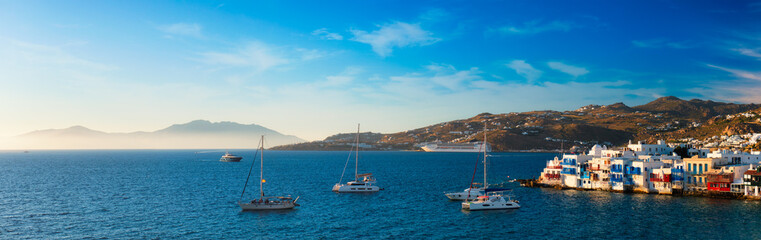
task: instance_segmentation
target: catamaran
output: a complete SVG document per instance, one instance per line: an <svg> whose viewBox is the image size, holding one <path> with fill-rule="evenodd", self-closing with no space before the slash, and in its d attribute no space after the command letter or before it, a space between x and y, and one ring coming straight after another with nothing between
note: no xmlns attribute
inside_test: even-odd
<svg viewBox="0 0 761 240"><path fill-rule="evenodd" d="M264 196L263 185L266 181L263 177L263 164L264 136L262 136L260 147L257 152L258 154L261 150L260 169L260 198L251 200L250 202L246 202L242 201L256 158L256 153L253 161L240 198L238 204L243 211L268 210L287 209L291 209L297 206L298 196L296 199L292 199L290 195L286 196Z"/></svg>
<svg viewBox="0 0 761 240"><path fill-rule="evenodd" d="M350 153L341 176L338 183L333 186L332 191L339 193L370 193L377 192L381 189L377 186L375 186L376 180L372 174L372 173L359 174L358 171L359 138L360 134L360 126L358 123L358 129L356 139L356 143L355 147L356 151L351 151ZM351 152L355 152L355 177L354 181L350 181L345 184L341 184L347 166L351 156Z"/></svg>
<svg viewBox="0 0 761 240"><path fill-rule="evenodd" d="M511 196L501 193L504 191L498 191L494 192L489 192L486 196L482 196L478 197L475 201L467 201L462 203L462 209L473 211L480 210L490 210L513 209L521 208L517 200L512 200Z"/></svg>

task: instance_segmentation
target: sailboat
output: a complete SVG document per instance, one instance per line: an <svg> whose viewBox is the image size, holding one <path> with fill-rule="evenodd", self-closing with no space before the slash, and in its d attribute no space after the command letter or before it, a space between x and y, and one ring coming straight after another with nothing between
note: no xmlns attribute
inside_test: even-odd
<svg viewBox="0 0 761 240"><path fill-rule="evenodd" d="M460 192L453 192L444 194L451 200L462 201L467 201L476 200L478 197L485 196L488 188L487 172L487 163L486 138L486 125L484 125L484 144L481 145L481 149L484 155L483 160L483 170L484 174L483 185L482 187L474 187L474 185L478 185L480 183L474 183L472 179L470 187ZM477 163L474 169L473 176L474 178L477 168Z"/></svg>
<svg viewBox="0 0 761 240"><path fill-rule="evenodd" d="M242 201L250 177L256 158L256 153L253 161L240 198L238 204L243 211L267 210L290 209L300 205L296 203L298 201L298 197L294 200L289 195L284 197L282 196L265 196L263 189L263 183L265 183L265 179L263 177L263 163L264 137L262 135L260 148L257 151L258 154L261 150L260 167L260 198L251 200L250 202L246 202Z"/></svg>
<svg viewBox="0 0 761 240"><path fill-rule="evenodd" d="M371 173L358 174L358 162L359 146L360 126L358 123L358 129L356 137L355 154L355 177L354 181L350 181L345 184L341 184L347 166L351 156L351 151L348 158L341 176L338 183L333 186L332 191L339 193L370 193L377 192L381 189L377 186L375 186L376 180Z"/></svg>
<svg viewBox="0 0 761 240"><path fill-rule="evenodd" d="M488 173L487 168L487 155L485 150L483 159L484 169L484 185L481 191L477 192L478 194L473 201L470 195L466 197L466 201L461 204L462 209L474 211L475 210L489 210L512 209L521 208L517 201L513 199L508 195L502 193L510 190L509 189L493 188L489 188L487 180ZM484 122L484 142L487 143L487 132L486 125ZM472 189L472 183L470 188L465 191ZM448 198L451 194L447 194ZM475 170L474 175L475 177Z"/></svg>

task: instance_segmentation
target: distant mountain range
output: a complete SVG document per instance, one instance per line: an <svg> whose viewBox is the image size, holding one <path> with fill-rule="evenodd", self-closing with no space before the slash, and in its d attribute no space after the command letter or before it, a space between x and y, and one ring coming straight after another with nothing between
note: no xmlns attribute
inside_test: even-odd
<svg viewBox="0 0 761 240"><path fill-rule="evenodd" d="M52 129L35 131L7 139L0 147L7 149L211 149L256 148L259 142L259 135L265 135L266 147L304 142L304 140L294 136L284 135L276 131L254 124L247 125L231 122L212 122L204 120L197 120L183 124L176 124L154 132L110 133L94 130L81 126L75 126L64 129Z"/></svg>
<svg viewBox="0 0 761 240"><path fill-rule="evenodd" d="M512 151L527 150L556 151L562 148L566 149L576 146L583 148L599 143L614 146L621 146L630 140L652 142L659 139L672 140L689 137L703 138L715 135L761 132L761 120L748 118L736 118L731 121L720 120L722 116L754 111L761 113L761 105L725 103L695 99L689 101L670 96L659 98L647 104L631 107L621 103L606 105L588 105L572 111L536 111L517 113L495 114L485 113L466 119L450 121L402 132L389 134L369 133L359 139L362 143L373 145L372 149L381 150L419 150L420 143L429 142L460 142L479 141L483 139L484 124L486 124L488 138L495 151ZM322 141L301 143L276 147L285 150L326 150L347 149L351 147L351 133L333 135Z"/></svg>

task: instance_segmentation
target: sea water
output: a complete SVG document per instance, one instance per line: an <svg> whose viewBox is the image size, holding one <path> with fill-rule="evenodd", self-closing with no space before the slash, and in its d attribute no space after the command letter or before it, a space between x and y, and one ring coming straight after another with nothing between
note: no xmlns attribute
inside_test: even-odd
<svg viewBox="0 0 761 240"><path fill-rule="evenodd" d="M0 239L98 238L157 239L246 239L311 238L334 239L349 238L372 239L380 238L407 239L495 238L542 239L576 238L581 239L689 239L761 239L761 202L688 197L532 188L524 188L506 180L510 178L532 178L538 175L546 161L557 155L542 153L490 153L489 182L513 188L512 193L523 207L516 210L470 212L461 210L460 202L450 201L444 196L444 192L463 191L474 179L481 183L483 175L478 153L360 152L359 173L373 172L383 190L373 194L337 194L330 190L339 180L345 182L354 179L354 159L346 152L264 151L264 194L299 196L299 207L293 210L242 213L237 205L254 156L254 150L230 151L245 158L240 163L218 162L224 151L176 150L116 150L110 151L0 151ZM259 159L257 159L243 201L250 200L259 194ZM348 159L346 174L340 178Z"/></svg>

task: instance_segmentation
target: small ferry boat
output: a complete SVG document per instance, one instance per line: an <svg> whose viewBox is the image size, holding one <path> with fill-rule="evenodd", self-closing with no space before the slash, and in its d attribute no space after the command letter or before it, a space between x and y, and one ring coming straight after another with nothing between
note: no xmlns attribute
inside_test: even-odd
<svg viewBox="0 0 761 240"><path fill-rule="evenodd" d="M221 157L220 160L220 161L225 162L240 162L242 159L242 157L231 154L229 152L225 152L227 153Z"/></svg>
<svg viewBox="0 0 761 240"><path fill-rule="evenodd" d="M355 166L355 177L354 181L350 181L345 184L341 184L342 179L343 177L351 155L351 152L348 158L344 169L342 173L341 178L338 183L333 186L332 191L339 193L372 193L377 192L382 189L374 185L376 181L372 173L358 174L358 165L359 143L360 132L358 123L358 128L356 139Z"/></svg>
<svg viewBox="0 0 761 240"><path fill-rule="evenodd" d="M510 209L514 209L521 208L517 200L512 200L510 196L501 194L501 192L495 192L487 194L486 196L480 196L474 201L463 202L461 205L463 209L472 211L483 210L495 210Z"/></svg>

